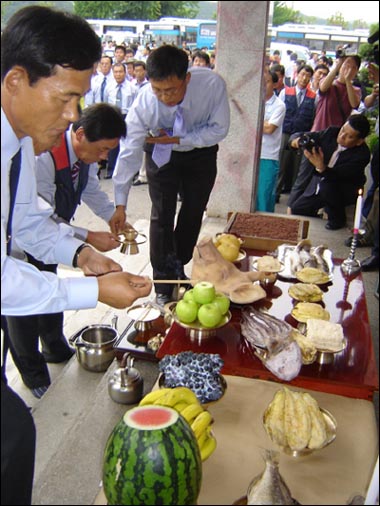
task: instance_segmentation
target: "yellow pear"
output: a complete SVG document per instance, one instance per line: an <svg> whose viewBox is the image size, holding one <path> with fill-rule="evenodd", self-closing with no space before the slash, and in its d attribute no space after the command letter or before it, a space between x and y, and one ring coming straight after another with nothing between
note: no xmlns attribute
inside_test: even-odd
<svg viewBox="0 0 380 506"><path fill-rule="evenodd" d="M239 249L242 243L242 240L233 234L222 234L219 238L219 243L228 242L234 245Z"/></svg>
<svg viewBox="0 0 380 506"><path fill-rule="evenodd" d="M238 257L239 253L239 249L240 248L228 241L223 241L217 248L220 253L226 261L227 260L234 263Z"/></svg>

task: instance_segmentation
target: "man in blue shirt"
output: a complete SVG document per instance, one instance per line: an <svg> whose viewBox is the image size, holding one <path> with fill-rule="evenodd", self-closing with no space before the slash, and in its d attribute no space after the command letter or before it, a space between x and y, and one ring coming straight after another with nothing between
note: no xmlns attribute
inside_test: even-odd
<svg viewBox="0 0 380 506"><path fill-rule="evenodd" d="M148 160L147 176L152 207L150 226L150 257L153 269L153 279L184 279L184 267L192 258L193 250L198 238L204 212L216 178L218 143L225 138L229 130L230 114L225 81L216 73L206 68L196 67L188 70L188 57L184 51L173 46L165 45L153 51L147 61L147 74L150 82L140 90L126 118L128 129L127 136L120 144L120 152L113 176L116 211L111 221L111 230L116 234L124 222L129 191L135 174L140 170L144 148ZM173 285L162 283L155 286L158 303L162 305L172 300ZM177 195L180 189L182 200L176 221Z"/></svg>

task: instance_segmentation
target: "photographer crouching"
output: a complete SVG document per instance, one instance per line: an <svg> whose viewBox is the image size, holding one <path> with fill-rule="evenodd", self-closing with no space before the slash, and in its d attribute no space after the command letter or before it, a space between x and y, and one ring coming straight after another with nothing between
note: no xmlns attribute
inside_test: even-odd
<svg viewBox="0 0 380 506"><path fill-rule="evenodd" d="M329 230L336 230L342 228L346 225L346 218L345 207L356 202L358 190L364 186L366 180L365 169L370 159L370 151L365 141L371 127L366 117L360 114L352 114L341 128L337 127L330 127L319 132L297 133L291 136L289 140L290 147L294 149L301 149L304 155L301 164L298 176L294 184L288 200L288 214L295 214L309 216L317 216L318 210L324 208L328 218L325 228Z"/></svg>

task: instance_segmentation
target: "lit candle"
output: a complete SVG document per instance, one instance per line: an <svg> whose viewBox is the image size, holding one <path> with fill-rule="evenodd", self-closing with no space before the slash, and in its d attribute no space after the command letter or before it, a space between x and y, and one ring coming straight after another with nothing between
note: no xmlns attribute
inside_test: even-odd
<svg viewBox="0 0 380 506"><path fill-rule="evenodd" d="M354 223L354 233L358 233L360 225L361 220L362 204L362 195L363 191L364 190L360 189L356 204L355 214Z"/></svg>

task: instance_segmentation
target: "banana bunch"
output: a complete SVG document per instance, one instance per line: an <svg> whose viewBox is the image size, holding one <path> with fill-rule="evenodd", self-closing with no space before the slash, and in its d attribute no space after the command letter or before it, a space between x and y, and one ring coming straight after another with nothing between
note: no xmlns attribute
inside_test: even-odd
<svg viewBox="0 0 380 506"><path fill-rule="evenodd" d="M264 426L269 437L277 444L281 447L288 447L295 452L306 448L311 449L317 449L321 448L327 444L329 437L328 430L325 419L319 407L317 402L310 394L303 392L293 392L285 387L281 390L277 391L272 401L267 408L264 414Z"/></svg>
<svg viewBox="0 0 380 506"><path fill-rule="evenodd" d="M176 387L174 388L162 388L152 391L145 395L139 404L140 406L152 404L171 407L181 414L190 425L196 437L199 447L202 461L206 460L213 452L216 447L216 440L212 433L212 427L213 419L210 413L202 407L198 399L192 390L186 387Z"/></svg>

